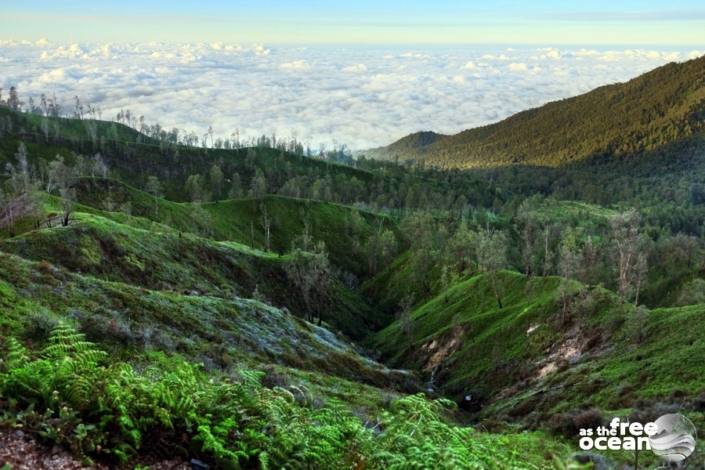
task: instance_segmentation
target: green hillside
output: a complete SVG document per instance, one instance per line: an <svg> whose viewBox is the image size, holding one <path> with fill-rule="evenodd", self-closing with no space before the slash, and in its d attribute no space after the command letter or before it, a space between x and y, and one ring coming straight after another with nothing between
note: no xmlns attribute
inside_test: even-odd
<svg viewBox="0 0 705 470"><path fill-rule="evenodd" d="M616 319L622 316L616 299L608 292L599 290L587 295L599 297L598 305L592 306L593 312L576 312L584 306L578 304L563 314L558 290L560 278L528 278L517 273L505 271L497 274L502 307L498 307L489 275L481 275L462 281L417 307L412 314L412 322L406 326L398 321L376 334L372 341L392 363L425 371L451 392L466 395L471 392L479 397L487 397L538 372L540 360L552 346L561 342L570 329L582 330L581 336L601 335L605 316ZM579 285L569 285L569 297L577 297Z"/></svg>
<svg viewBox="0 0 705 470"><path fill-rule="evenodd" d="M44 340L50 329L63 319L76 322L89 338L109 347L121 357L128 358L137 351L158 350L182 354L193 359L222 366L244 361L248 363L273 362L310 370L322 371L353 379L387 384L386 369L358 355L353 347L326 330L306 323L289 314L258 301L232 296L228 299L204 295L198 296L148 289L120 282L101 280L91 276L76 274L46 262L30 262L16 256L3 253L0 257L0 303L3 307L2 328L4 337L21 334L34 341Z"/></svg>
<svg viewBox="0 0 705 470"><path fill-rule="evenodd" d="M422 370L432 383L447 393L473 397L484 402L482 415L495 418L500 413L506 413L507 417L544 416L596 406L606 410L642 409L659 400L669 400L674 393L693 397L702 386L702 375L696 372L697 351L704 345L698 338L702 305L638 312L633 306L622 304L614 294L601 288L588 288L572 282L563 290L560 278L531 278L510 272L498 273L498 287L502 297L503 308L497 307L489 275L479 275L463 281L414 309L409 326L397 321L373 336L371 341L394 365ZM691 411L700 412L697 404L690 402ZM567 292L565 308L562 292Z"/></svg>
<svg viewBox="0 0 705 470"><path fill-rule="evenodd" d="M270 251L280 254L288 252L295 240L307 231L314 240L324 242L331 258L336 265L360 277L368 276L366 256L363 250L370 237L384 229L396 230L388 217L337 204L271 195L255 198L217 201L199 204L175 203L163 198L157 199L146 193L116 181L92 178L84 178L77 183L78 199L82 204L98 209L104 209L106 199L115 207L129 206L131 215L142 217L170 226L179 231L192 233L220 241L231 241L261 249L266 249L265 219L270 223ZM395 231L396 243L401 246L404 242L401 234Z"/></svg>
<svg viewBox="0 0 705 470"><path fill-rule="evenodd" d="M374 154L399 161L380 162L336 151L308 157L262 141L252 148L204 148L156 126L142 133L118 123L52 117L0 107L0 322L0 437L20 429L28 439L69 450L86 465L142 469L171 457L183 465L196 458L213 468L372 469L616 469L635 464L633 453L578 451L578 428L607 425L614 416L645 423L667 413L682 412L699 427L705 425L701 332L705 295L704 59L665 66L639 78L519 114L498 124L448 137L424 131ZM660 463L652 453L639 453L639 468L654 468ZM703 465L703 453L690 458L689 465Z"/></svg>
<svg viewBox="0 0 705 470"><path fill-rule="evenodd" d="M522 112L496 124L469 130L451 136L441 137L430 143L426 139L409 136L387 147L367 152L369 157L400 160L415 159L440 167L471 168L484 168L517 164L549 166L555 167L601 156L612 157L634 155L701 133L705 128L705 57L678 64L671 63L625 83L605 86L580 96L550 103L538 108Z"/></svg>
<svg viewBox="0 0 705 470"><path fill-rule="evenodd" d="M291 290L284 267L290 257L272 252L266 252L231 241L217 242L188 233L182 233L172 230L165 232L137 228L94 215L77 213L71 226L35 230L0 243L0 250L22 256L26 259L49 262L79 273L88 274L101 279L141 286L150 289L196 295L210 295L224 298L261 296L270 303L287 308L303 317L306 310L301 295ZM324 319L345 333L359 338L385 320L374 315L370 306L352 290L339 283L335 287L335 296L341 301L330 305Z"/></svg>

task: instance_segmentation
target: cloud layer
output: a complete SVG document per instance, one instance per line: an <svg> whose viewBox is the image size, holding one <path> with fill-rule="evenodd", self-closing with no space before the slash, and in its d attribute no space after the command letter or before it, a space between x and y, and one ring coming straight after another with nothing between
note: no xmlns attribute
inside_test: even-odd
<svg viewBox="0 0 705 470"><path fill-rule="evenodd" d="M23 97L54 94L69 106L74 96L103 109L103 118L114 116L120 109L127 109L167 128L176 127L203 133L211 124L218 135L229 136L237 129L244 136L275 133L279 136L294 136L312 146L341 144L360 149L387 144L413 131L428 130L450 133L500 120L514 113L553 100L582 93L598 86L628 79L667 62L685 60L703 55L705 51L628 49L624 50L591 49L527 48L431 47L415 49L371 47L287 47L243 46L232 44L55 44L48 41L0 41L0 88L17 85Z"/></svg>

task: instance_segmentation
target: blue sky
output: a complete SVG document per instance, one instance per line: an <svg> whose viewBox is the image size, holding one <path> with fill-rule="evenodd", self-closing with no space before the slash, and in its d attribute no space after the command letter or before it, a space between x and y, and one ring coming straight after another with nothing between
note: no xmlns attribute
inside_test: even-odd
<svg viewBox="0 0 705 470"><path fill-rule="evenodd" d="M33 39L44 37L57 41L102 42L109 41L151 41L184 42L204 41L284 43L359 43L404 44L459 43L473 44L630 45L700 45L705 43L705 2L690 0L567 1L545 0L528 2L524 1L380 0L329 1L317 0L294 1L290 0L182 0L103 0L27 0L20 2L1 0L3 15L0 39Z"/></svg>

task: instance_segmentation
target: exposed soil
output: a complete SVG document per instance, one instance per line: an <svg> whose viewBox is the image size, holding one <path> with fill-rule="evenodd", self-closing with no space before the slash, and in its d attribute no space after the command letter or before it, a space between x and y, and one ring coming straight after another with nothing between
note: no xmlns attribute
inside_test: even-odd
<svg viewBox="0 0 705 470"><path fill-rule="evenodd" d="M460 346L462 342L462 338L465 331L462 326L454 326L449 333L444 334L442 338L433 340L423 345L422 350L429 356L423 371L432 371L440 366L445 360L449 356L455 352Z"/></svg>
<svg viewBox="0 0 705 470"><path fill-rule="evenodd" d="M113 467L98 463L87 467L77 458L62 448L47 446L39 442L31 436L20 430L0 429L0 468L8 464L12 470L74 470L93 469L106 470ZM155 463L149 462L149 469L154 470L188 470L192 467L181 459L173 459ZM138 463L146 463L138 460L129 467L131 468Z"/></svg>

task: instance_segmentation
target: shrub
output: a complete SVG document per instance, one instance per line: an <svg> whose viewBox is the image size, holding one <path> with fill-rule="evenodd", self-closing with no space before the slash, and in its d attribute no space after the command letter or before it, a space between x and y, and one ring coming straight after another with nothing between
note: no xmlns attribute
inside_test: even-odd
<svg viewBox="0 0 705 470"><path fill-rule="evenodd" d="M108 363L107 355L69 326L61 324L53 329L43 349L34 355L13 337L7 340L3 360L0 364L0 395L14 414L16 423L54 443L68 447L85 458L97 458L126 463L141 449L167 446L170 454L202 459L220 468L358 468L381 469L436 468L539 468L523 464L524 455L514 449L515 443L504 437L485 437L479 440L474 429L449 424L445 416L456 406L447 400L428 401L423 395L413 395L392 402L375 425L366 425L340 402L309 400L306 390L296 387L263 387L261 372L243 371L236 377L207 375L201 366L187 363L177 356L168 357L161 353L151 353L149 364L138 369L124 362ZM270 373L269 383L283 382Z"/></svg>
<svg viewBox="0 0 705 470"><path fill-rule="evenodd" d="M46 341L52 330L57 326L59 322L57 318L51 314L45 311L40 311L30 314L26 319L24 333L26 337L35 341Z"/></svg>

